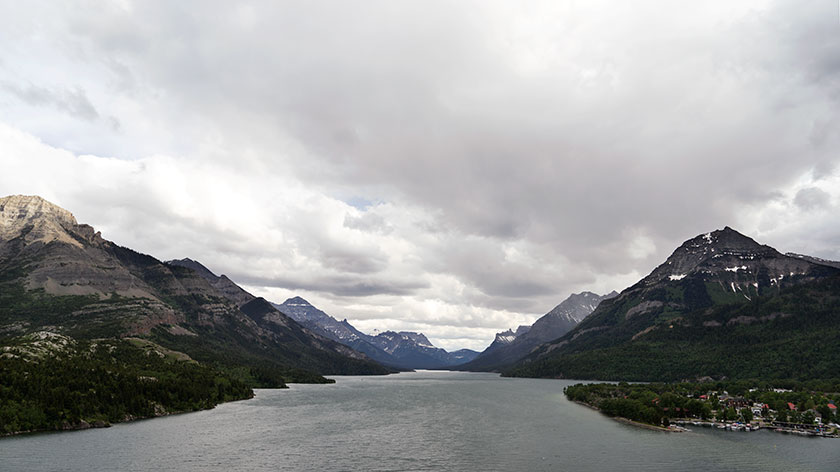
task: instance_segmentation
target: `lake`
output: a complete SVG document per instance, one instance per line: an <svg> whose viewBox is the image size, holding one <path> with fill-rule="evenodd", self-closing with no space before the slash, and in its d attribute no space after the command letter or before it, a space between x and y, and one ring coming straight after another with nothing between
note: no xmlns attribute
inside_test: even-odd
<svg viewBox="0 0 840 472"><path fill-rule="evenodd" d="M573 381L501 378L496 374L422 371L381 377L337 377L334 385L293 385L287 390L257 390L255 399L220 405L212 410L116 425L111 428L24 436L0 439L0 471L248 471L303 470L334 471L631 471L635 470L840 471L840 440L798 437L769 432L728 432L697 427L686 433L660 433L622 424L565 399L562 389Z"/></svg>

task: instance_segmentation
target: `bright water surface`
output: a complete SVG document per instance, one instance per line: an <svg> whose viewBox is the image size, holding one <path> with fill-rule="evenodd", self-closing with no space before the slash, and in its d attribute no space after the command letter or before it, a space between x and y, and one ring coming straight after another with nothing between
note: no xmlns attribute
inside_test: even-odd
<svg viewBox="0 0 840 472"><path fill-rule="evenodd" d="M381 377L338 377L335 385L293 385L287 390L257 390L255 399L221 405L213 410L123 424L106 429L22 436L0 440L0 471L270 471L278 470L349 471L588 471L674 470L679 471L840 471L840 439L803 438L764 431L751 433L718 431L698 427L687 433L663 433L621 424L565 399L562 390L571 381L501 378L495 374L422 371Z"/></svg>

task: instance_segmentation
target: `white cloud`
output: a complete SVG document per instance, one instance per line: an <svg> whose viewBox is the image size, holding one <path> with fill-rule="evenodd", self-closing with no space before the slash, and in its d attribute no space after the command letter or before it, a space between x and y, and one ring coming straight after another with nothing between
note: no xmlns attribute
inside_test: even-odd
<svg viewBox="0 0 840 472"><path fill-rule="evenodd" d="M836 168L831 174L808 172L789 185L778 189L774 197L763 204L743 207L741 213L744 226L743 230L753 235L759 241L770 245L783 252L793 252L810 255L832 260L840 260L840 231L835 216L840 213L840 168Z"/></svg>

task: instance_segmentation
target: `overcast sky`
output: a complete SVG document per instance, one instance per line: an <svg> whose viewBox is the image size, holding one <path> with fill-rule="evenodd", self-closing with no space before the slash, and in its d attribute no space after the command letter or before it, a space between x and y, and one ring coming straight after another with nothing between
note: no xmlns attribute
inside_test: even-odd
<svg viewBox="0 0 840 472"><path fill-rule="evenodd" d="M837 1L468 1L52 2L0 0L0 194L38 194L64 207L111 240L161 259L191 257L274 302L298 294L339 319L346 318L363 331L391 329L421 331L440 347L484 349L497 331L532 322L574 292L622 290L647 274L687 238L728 225L778 249L840 260L840 18Z"/></svg>

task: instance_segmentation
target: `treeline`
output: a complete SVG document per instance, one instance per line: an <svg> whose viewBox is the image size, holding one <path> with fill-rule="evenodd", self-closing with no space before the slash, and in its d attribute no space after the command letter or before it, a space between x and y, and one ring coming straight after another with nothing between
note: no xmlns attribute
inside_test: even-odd
<svg viewBox="0 0 840 472"><path fill-rule="evenodd" d="M620 384L579 384L567 387L564 392L570 400L584 403L597 408L608 416L625 418L635 421L658 426L668 424L668 420L679 407L681 412L686 411L685 416L691 416L704 419L710 418L712 414L711 407L698 399L681 397L673 392L663 392L661 388L651 387L647 385L622 383Z"/></svg>
<svg viewBox="0 0 840 472"><path fill-rule="evenodd" d="M117 422L178 412L184 412L210 408L222 402L253 397L253 392L246 384L216 370L193 362L177 361L138 348L125 341L111 340L107 341L80 342L68 353L41 359L28 359L20 357L4 357L0 363L0 435L26 431L73 429L88 424Z"/></svg>

